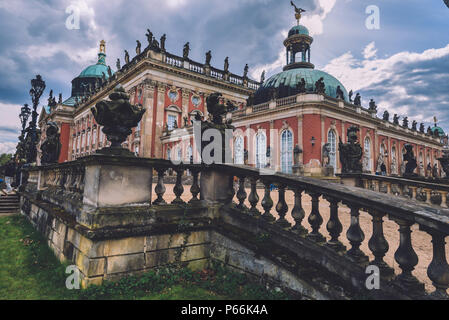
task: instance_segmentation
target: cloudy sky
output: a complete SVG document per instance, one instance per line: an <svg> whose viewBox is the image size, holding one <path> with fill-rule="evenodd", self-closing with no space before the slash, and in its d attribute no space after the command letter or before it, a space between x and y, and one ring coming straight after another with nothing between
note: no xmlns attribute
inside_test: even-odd
<svg viewBox="0 0 449 320"><path fill-rule="evenodd" d="M137 38L146 45L145 29L150 28L157 38L167 33L167 50L181 56L183 43L189 41L192 49L191 56L194 60L203 61L205 51L212 50L212 64L222 69L224 57L230 56L230 71L241 74L246 63L250 65L250 75L257 80L264 69L269 77L280 71L284 63L285 54L282 42L295 22L289 0L84 0L0 0L0 153L14 151L20 124L17 116L23 103L31 104L29 96L30 79L40 73L48 85L41 102L45 103L50 89L68 99L71 88L70 81L89 65L95 63L99 40L107 41L107 62L115 69L115 61L119 56L123 62L123 49L133 54ZM365 106L371 97L376 100L381 114L384 110L431 124L435 114L444 130L449 131L449 8L440 0L296 0L297 5L308 11L301 20L313 34L312 61L317 68L328 72L340 79L348 90L360 91ZM371 30L366 27L367 8L373 5L379 8L380 30ZM79 29L71 30L66 27L70 9L74 7L81 13Z"/></svg>

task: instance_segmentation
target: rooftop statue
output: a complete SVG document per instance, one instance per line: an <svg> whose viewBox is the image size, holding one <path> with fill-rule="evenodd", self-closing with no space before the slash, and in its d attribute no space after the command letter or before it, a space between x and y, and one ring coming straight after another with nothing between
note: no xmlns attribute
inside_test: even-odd
<svg viewBox="0 0 449 320"><path fill-rule="evenodd" d="M300 93L305 93L306 91L306 83L304 78L302 78L301 81L298 82L296 86L296 88L299 94Z"/></svg>
<svg viewBox="0 0 449 320"><path fill-rule="evenodd" d="M316 80L315 87L315 92L320 94L324 94L325 92L325 86L324 79L322 76L317 82Z"/></svg>
<svg viewBox="0 0 449 320"><path fill-rule="evenodd" d="M226 57L224 61L224 71L227 72L229 71L229 57Z"/></svg>
<svg viewBox="0 0 449 320"><path fill-rule="evenodd" d="M248 74L249 70L249 67L247 63L244 68L244 72L243 77L246 78Z"/></svg>
<svg viewBox="0 0 449 320"><path fill-rule="evenodd" d="M354 102L353 101L352 98L353 94L353 90L350 90L350 91L348 95L350 103Z"/></svg>
<svg viewBox="0 0 449 320"><path fill-rule="evenodd" d="M129 54L127 50L125 50L125 64L129 64L130 60Z"/></svg>
<svg viewBox="0 0 449 320"><path fill-rule="evenodd" d="M166 51L165 46L166 38L166 34L162 34L164 35L160 38L160 47L163 52L165 52Z"/></svg>
<svg viewBox="0 0 449 320"><path fill-rule="evenodd" d="M63 100L62 97L62 93L59 93L58 102L60 104L62 104Z"/></svg>
<svg viewBox="0 0 449 320"><path fill-rule="evenodd" d="M386 109L385 112L383 114L383 120L385 121L389 121L389 113Z"/></svg>
<svg viewBox="0 0 449 320"><path fill-rule="evenodd" d="M343 144L340 137L339 147L340 159L342 166L342 173L362 173L362 165L361 161L363 154L362 148L358 142L358 138L357 133L360 129L352 125L347 131L348 143Z"/></svg>
<svg viewBox="0 0 449 320"><path fill-rule="evenodd" d="M104 127L102 131L111 143L111 147L102 149L100 153L115 155L126 155L133 156L134 154L127 150L121 148L121 145L132 132L131 129L137 126L146 110L140 105L131 105L129 101L129 95L127 94L122 86L118 85L109 96L110 101L101 101L94 107L90 109L96 121L99 125Z"/></svg>
<svg viewBox="0 0 449 320"><path fill-rule="evenodd" d="M408 128L408 122L409 124L408 117L404 117L403 120L402 127L404 128Z"/></svg>
<svg viewBox="0 0 449 320"><path fill-rule="evenodd" d="M112 71L110 66L109 65L107 70L108 74L108 77L111 78L113 74L112 75Z"/></svg>
<svg viewBox="0 0 449 320"><path fill-rule="evenodd" d="M425 127L423 123L421 123L420 126L419 130L421 134L422 133L425 133Z"/></svg>
<svg viewBox="0 0 449 320"><path fill-rule="evenodd" d="M417 123L414 119L412 123L412 128L410 128L414 131L417 131Z"/></svg>
<svg viewBox="0 0 449 320"><path fill-rule="evenodd" d="M430 126L428 126L427 130L427 134L430 135L434 134L433 133L432 130Z"/></svg>
<svg viewBox="0 0 449 320"><path fill-rule="evenodd" d="M183 49L183 57L184 59L188 59L189 53L191 49L190 50L190 45L188 41L184 46Z"/></svg>
<svg viewBox="0 0 449 320"><path fill-rule="evenodd" d="M153 33L149 30L151 29L147 29L146 38L147 36L148 45L151 46L152 44L153 37Z"/></svg>
<svg viewBox="0 0 449 320"><path fill-rule="evenodd" d="M342 91L340 86L338 86L336 92L336 98L339 99L344 100L344 92Z"/></svg>
<svg viewBox="0 0 449 320"><path fill-rule="evenodd" d="M58 125L54 122L48 122L46 132L46 140L42 143L41 148L42 153L41 160L41 164L45 165L58 163L61 147L59 129Z"/></svg>
<svg viewBox="0 0 449 320"><path fill-rule="evenodd" d="M117 71L121 69L121 65L120 60L121 59L117 58L116 65Z"/></svg>
<svg viewBox="0 0 449 320"><path fill-rule="evenodd" d="M404 163L405 162L407 162L405 168L404 177L409 176L414 176L414 170L415 170L417 166L417 162L413 151L413 146L409 144L405 144L404 147L406 151L406 152L403 156Z"/></svg>
<svg viewBox="0 0 449 320"><path fill-rule="evenodd" d="M377 106L374 100L372 99L371 98L369 105L369 111L373 113L377 113Z"/></svg>
<svg viewBox="0 0 449 320"><path fill-rule="evenodd" d="M136 40L137 45L136 48L136 54L139 55L141 54L141 42L138 40Z"/></svg>
<svg viewBox="0 0 449 320"><path fill-rule="evenodd" d="M204 64L209 65L210 65L210 64L212 57L211 51L210 49L207 53L206 51L206 63Z"/></svg>
<svg viewBox="0 0 449 320"><path fill-rule="evenodd" d="M354 104L355 106L359 106L360 108L361 104L361 97L360 93L357 93L355 98L354 100Z"/></svg>
<svg viewBox="0 0 449 320"><path fill-rule="evenodd" d="M399 116L396 114L394 114L393 119L393 124L398 125L399 125Z"/></svg>
<svg viewBox="0 0 449 320"><path fill-rule="evenodd" d="M300 17L301 19L301 15L304 11L305 12L307 11L301 8L299 8L292 2L294 1L291 1L291 5L294 7L295 13L295 17L297 20L299 26Z"/></svg>
<svg viewBox="0 0 449 320"><path fill-rule="evenodd" d="M265 79L265 71L264 69L261 75L260 82L260 83L264 83Z"/></svg>
<svg viewBox="0 0 449 320"><path fill-rule="evenodd" d="M432 169L432 177L435 178L439 178L439 174L438 165L435 163Z"/></svg>

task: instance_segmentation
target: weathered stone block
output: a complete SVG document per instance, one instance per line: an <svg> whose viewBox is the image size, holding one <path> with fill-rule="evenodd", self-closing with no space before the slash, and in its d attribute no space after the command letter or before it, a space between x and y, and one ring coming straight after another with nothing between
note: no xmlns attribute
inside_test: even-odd
<svg viewBox="0 0 449 320"><path fill-rule="evenodd" d="M188 261L192 260L201 259L209 256L209 246L207 245L196 245L192 246L189 246L185 248L184 249L181 256L181 261Z"/></svg>
<svg viewBox="0 0 449 320"><path fill-rule="evenodd" d="M138 254L124 255L112 257L107 257L107 273L109 274L129 272L144 269L145 264L145 260L144 253L140 253Z"/></svg>
<svg viewBox="0 0 449 320"><path fill-rule="evenodd" d="M136 237L134 238L128 238L116 240L109 240L105 242L104 249L104 256L111 256L127 254L136 253L144 253L144 247L145 237Z"/></svg>

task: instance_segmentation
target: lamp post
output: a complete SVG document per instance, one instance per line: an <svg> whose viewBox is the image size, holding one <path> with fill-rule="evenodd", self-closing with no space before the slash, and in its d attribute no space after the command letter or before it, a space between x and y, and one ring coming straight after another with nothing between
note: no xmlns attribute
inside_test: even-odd
<svg viewBox="0 0 449 320"><path fill-rule="evenodd" d="M37 120L38 114L36 110L39 104L39 100L46 87L45 83L42 79L40 75L37 75L36 78L31 80L31 86L30 95L32 100L33 106L32 118L27 129L27 135L25 141L26 157L27 163L32 163L36 161L37 153L37 146L36 148L38 138L37 129Z"/></svg>
<svg viewBox="0 0 449 320"><path fill-rule="evenodd" d="M25 128L30 115L31 115L31 110L28 106L28 104L25 104L21 109L21 113L19 114L19 118L21 122L22 126L22 129L21 134L19 138L19 141L16 154L19 159L23 159L25 157L24 150L25 138L24 140L25 132Z"/></svg>

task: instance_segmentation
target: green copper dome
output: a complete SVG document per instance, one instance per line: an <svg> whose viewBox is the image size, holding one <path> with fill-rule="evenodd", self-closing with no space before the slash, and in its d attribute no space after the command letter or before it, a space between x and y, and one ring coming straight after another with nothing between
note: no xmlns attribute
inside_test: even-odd
<svg viewBox="0 0 449 320"><path fill-rule="evenodd" d="M97 64L93 65L90 66L86 68L80 73L79 78L86 78L90 77L97 78L102 78L103 72L105 75L107 80L108 76L108 65L107 67L105 61L106 55L103 53L99 53L98 56L98 60Z"/></svg>
<svg viewBox="0 0 449 320"><path fill-rule="evenodd" d="M302 78L304 78L306 85L306 92L314 92L315 88L315 84L321 77L324 79L325 87L325 94L336 99L337 93L337 88L339 85L344 94L345 101L348 101L348 94L341 82L331 75L325 72L308 68L297 68L282 72L271 77L261 86L255 94L255 104L263 103L270 100L273 89L277 91L277 98L281 98L297 94L298 93L297 84L300 83Z"/></svg>
<svg viewBox="0 0 449 320"><path fill-rule="evenodd" d="M309 36L309 31L306 27L301 25L297 25L290 29L288 36L289 37L290 37L296 34L300 34Z"/></svg>

